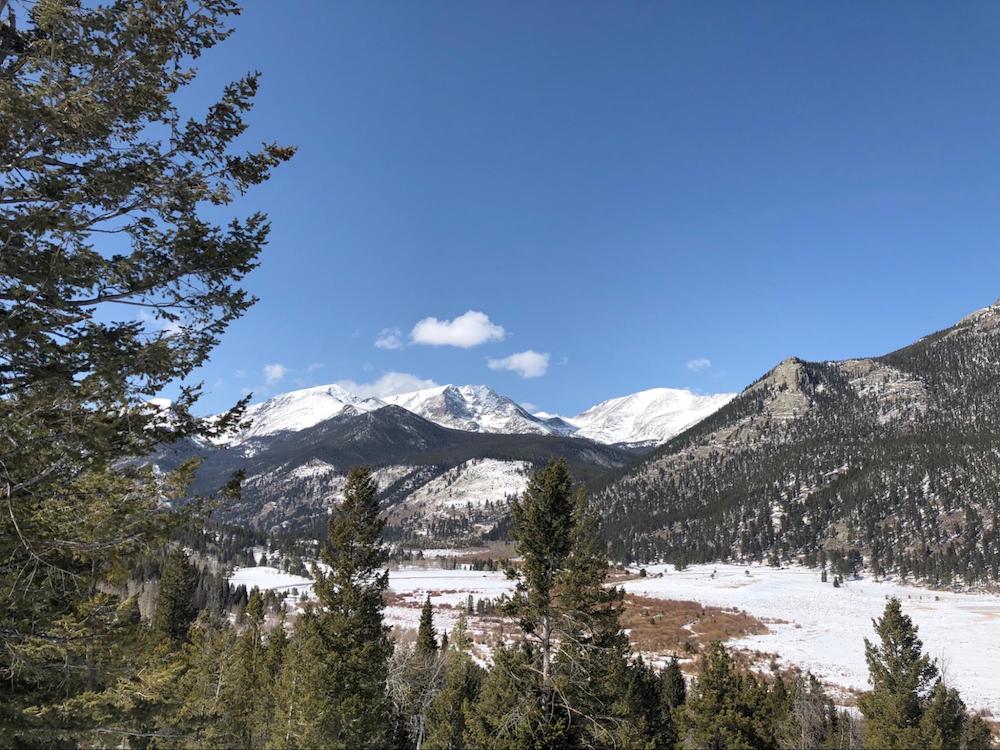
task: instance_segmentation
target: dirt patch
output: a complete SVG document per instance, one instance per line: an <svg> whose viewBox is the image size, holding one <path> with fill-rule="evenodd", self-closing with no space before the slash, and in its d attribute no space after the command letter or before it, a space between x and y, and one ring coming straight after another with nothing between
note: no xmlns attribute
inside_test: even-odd
<svg viewBox="0 0 1000 750"><path fill-rule="evenodd" d="M633 647L640 652L662 654L673 654L686 658L701 652L706 645L716 640L724 641L745 636L766 633L768 628L764 622L741 610L706 606L693 601L667 600L626 594L625 601L626 607L622 619L623 626L628 629Z"/></svg>

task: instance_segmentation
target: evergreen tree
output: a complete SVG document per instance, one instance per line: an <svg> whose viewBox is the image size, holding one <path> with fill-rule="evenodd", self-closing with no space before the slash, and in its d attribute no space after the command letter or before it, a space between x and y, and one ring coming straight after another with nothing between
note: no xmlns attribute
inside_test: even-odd
<svg viewBox="0 0 1000 750"><path fill-rule="evenodd" d="M320 557L330 572L313 567L314 590L320 604L311 614L301 636L296 626L294 658L286 662L285 673L277 712L284 731L275 733L275 740L280 746L328 748L377 747L386 744L390 728L390 708L387 690L389 659L394 648L382 620L383 596L388 586L387 553L380 536L385 522L379 515L376 483L368 469L355 469L349 473L343 501L332 512L328 528L328 542L323 546ZM293 703L304 695L309 695L309 709L306 713Z"/></svg>
<svg viewBox="0 0 1000 750"><path fill-rule="evenodd" d="M263 634L264 615L262 597L256 586L251 592L246 610L246 627L237 640L234 651L231 680L221 694L227 719L237 727L236 738L231 747L249 749L262 747L268 723L268 696L274 691L267 665Z"/></svg>
<svg viewBox="0 0 1000 750"><path fill-rule="evenodd" d="M966 708L957 691L948 688L940 681L935 684L922 710L919 726L919 732L922 747L928 750L944 750L961 747L964 726L966 719Z"/></svg>
<svg viewBox="0 0 1000 750"><path fill-rule="evenodd" d="M960 746L960 750L991 750L996 747L991 730L982 717L975 715L969 715L964 724L961 742Z"/></svg>
<svg viewBox="0 0 1000 750"><path fill-rule="evenodd" d="M416 642L416 650L418 654L425 655L432 655L436 653L438 648L438 643L436 635L436 631L433 624L433 611L429 593L422 607Z"/></svg>
<svg viewBox="0 0 1000 750"><path fill-rule="evenodd" d="M647 744L660 732L659 707L655 707L655 718L649 702L657 691L655 675L642 664L630 665L630 641L619 623L624 601L623 589L606 586L608 570L607 553L597 529L597 516L590 510L586 495L580 490L576 495L571 520L570 551L557 575L556 595L553 608L559 642L555 658L556 685L560 703L565 705L575 741L583 747L640 746Z"/></svg>
<svg viewBox="0 0 1000 750"><path fill-rule="evenodd" d="M428 733L422 750L465 750L472 747L465 742L466 718L478 696L486 672L472 660L469 651L471 644L467 634L465 616L463 611L452 634L452 647L446 655L446 675L443 687L430 707L427 718Z"/></svg>
<svg viewBox="0 0 1000 750"><path fill-rule="evenodd" d="M199 388L182 382L202 364L227 327L255 301L238 284L254 266L268 235L268 218L262 213L216 225L211 217L292 155L292 150L268 144L255 154L234 152L257 89L256 74L226 86L218 102L201 115L189 117L174 104L180 91L196 77L191 62L229 35L229 19L239 11L231 0L120 0L112 4L47 0L28 3L4 2L0 31L0 247L0 438L6 511L0 519L0 589L5 592L0 618L0 745L47 744L52 736L107 739L130 723L121 687L152 688L134 678L135 655L113 649L110 642L141 637L138 622L127 626L110 591L123 590L129 570L201 508L200 501L171 512L165 502L185 498L194 463L164 477L127 460L175 439L229 429L239 415L235 410L213 425L190 415ZM150 406L148 400L174 381L180 393L168 410ZM83 705L105 705L101 712L86 712Z"/></svg>
<svg viewBox="0 0 1000 750"><path fill-rule="evenodd" d="M555 645L556 615L554 611L554 592L557 578L571 549L574 496L571 477L564 461L560 460L551 463L532 477L523 496L511 503L512 535L517 541L517 551L522 559L517 575L516 591L509 611L518 618L524 631L537 639L541 664L541 715L546 722L555 721L552 662Z"/></svg>
<svg viewBox="0 0 1000 750"><path fill-rule="evenodd" d="M297 619L291 636L284 650L283 662L275 694L275 711L274 722L267 748L319 748L335 746L324 732L323 715L330 711L329 703L337 697L328 692L324 682L326 671L325 663L330 657L329 647L320 626L319 617L314 607L308 606Z"/></svg>
<svg viewBox="0 0 1000 750"><path fill-rule="evenodd" d="M661 701L666 712L672 711L680 706L685 702L687 689L686 682L677 657L675 655L661 674Z"/></svg>
<svg viewBox="0 0 1000 750"><path fill-rule="evenodd" d="M889 600L882 616L873 622L879 642L874 644L865 638L865 650L872 690L860 698L859 705L865 719L866 745L887 750L914 748L920 744L920 724L924 704L934 688L938 675L938 670L930 657L922 652L922 643L917 636L917 629L910 618L902 612L900 600L894 598Z"/></svg>
<svg viewBox="0 0 1000 750"><path fill-rule="evenodd" d="M702 658L698 675L683 707L678 713L678 733L685 747L702 748L713 750L745 750L768 747L766 740L760 736L755 714L759 709L759 689L752 676L740 673L723 645L716 641Z"/></svg>
<svg viewBox="0 0 1000 750"><path fill-rule="evenodd" d="M553 720L543 715L542 695L538 676L541 669L541 658L536 648L527 644L509 647L499 643L493 653L493 662L480 687L478 696L465 715L464 743L466 748L475 749L487 747L503 750L521 750L526 747L541 750L559 750L574 747L563 715Z"/></svg>
<svg viewBox="0 0 1000 750"><path fill-rule="evenodd" d="M193 602L197 585L197 571L190 563L184 550L175 546L167 555L160 575L153 626L156 630L166 637L178 642L185 639L188 629L198 613Z"/></svg>

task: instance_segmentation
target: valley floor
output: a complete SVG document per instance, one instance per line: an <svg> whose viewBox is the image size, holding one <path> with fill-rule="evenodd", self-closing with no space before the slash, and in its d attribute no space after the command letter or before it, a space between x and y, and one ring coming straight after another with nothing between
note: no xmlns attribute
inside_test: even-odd
<svg viewBox="0 0 1000 750"><path fill-rule="evenodd" d="M995 595L937 592L913 586L866 578L848 581L839 588L821 582L818 570L796 567L778 569L765 566L697 565L678 572L670 565L647 566L648 576L623 583L628 592L645 596L694 600L710 606L737 607L768 622L768 633L747 636L730 641L733 646L777 654L783 663L807 669L828 684L852 690L868 689L863 638L873 636L872 619L881 614L888 597L897 597L918 628L926 652L937 658L947 682L958 688L969 707L989 711L994 717L1000 714L1000 597Z"/></svg>
<svg viewBox="0 0 1000 750"><path fill-rule="evenodd" d="M679 572L670 565L646 566L647 575L619 582L631 596L698 603L707 607L742 610L767 624L765 633L738 636L727 643L745 651L777 655L781 665L810 671L826 683L847 693L867 689L867 668L864 657L864 637L873 637L872 619L881 614L888 597L898 597L920 631L926 652L937 658L947 681L959 689L969 708L988 711L993 718L1000 714L1000 650L996 646L1000 630L1000 597L994 595L938 592L892 582L868 579L850 580L838 588L820 581L819 571L800 567L783 567L720 565L696 565ZM430 593L439 632L450 630L471 593L474 600L496 598L513 587L501 572L441 569L432 565L404 566L390 570L391 597L386 610L386 622L406 632L416 626L420 603ZM230 582L287 591L309 594L311 581L269 568L237 569Z"/></svg>

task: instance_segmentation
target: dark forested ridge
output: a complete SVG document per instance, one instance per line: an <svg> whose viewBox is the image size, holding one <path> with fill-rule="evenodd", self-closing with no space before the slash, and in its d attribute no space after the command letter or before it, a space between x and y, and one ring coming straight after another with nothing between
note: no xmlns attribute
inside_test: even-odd
<svg viewBox="0 0 1000 750"><path fill-rule="evenodd" d="M662 557L682 563L728 559L785 560L803 555L807 563L828 563L844 575L863 561L877 574L892 571L937 584L996 580L1000 574L1000 457L996 448L1000 426L1000 302L966 317L955 325L883 357L832 362L806 362L793 357L782 362L720 410L610 479L597 498L603 510L603 528L617 557L636 559Z"/></svg>

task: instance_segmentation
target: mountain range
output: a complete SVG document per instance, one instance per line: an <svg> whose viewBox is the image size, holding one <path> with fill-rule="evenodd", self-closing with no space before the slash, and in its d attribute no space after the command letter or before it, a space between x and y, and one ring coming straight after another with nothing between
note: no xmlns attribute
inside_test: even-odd
<svg viewBox="0 0 1000 750"><path fill-rule="evenodd" d="M829 566L837 576L848 576L863 563L877 574L896 573L939 584L1000 580L1000 300L949 327L883 356L831 361L783 360L739 393L703 396L680 390L654 389L602 402L573 417L533 412L484 386L445 386L379 399L358 397L333 384L284 394L249 408L247 426L213 445L191 443L163 447L152 459L167 468L195 452L206 457L198 481L207 490L238 468L247 472L241 501L219 513L229 520L299 533L318 533L350 467L363 463L373 467L388 516L390 537L441 544L504 536L509 498L523 491L531 471L552 456L564 457L577 477L588 484L614 558L634 561L669 560L679 564L725 560L797 560Z"/></svg>
<svg viewBox="0 0 1000 750"><path fill-rule="evenodd" d="M735 394L699 395L684 389L656 388L602 402L571 418L545 413L530 413L521 405L483 385L448 385L378 398L359 397L338 385L323 385L282 394L248 408L244 428L222 439L219 444L232 446L250 444L256 439L302 430L339 415L369 412L391 405L398 406L442 426L464 431L500 434L529 434L585 438L604 444L649 447L663 442L727 403Z"/></svg>
<svg viewBox="0 0 1000 750"><path fill-rule="evenodd" d="M552 457L563 457L580 480L594 482L606 473L631 463L637 456L727 402L734 394L700 396L684 390L660 388L605 401L572 418L534 413L485 386L443 386L376 399L358 396L336 384L291 391L248 407L240 428L211 443L188 441L160 448L151 460L165 470L196 454L204 459L193 491L210 493L237 470L245 472L240 501L217 511L222 519L271 531L284 530L304 534L320 532L330 506L340 498L348 469L361 464L372 466L389 519L389 536L467 542L505 531L507 501L524 490L530 473Z"/></svg>

